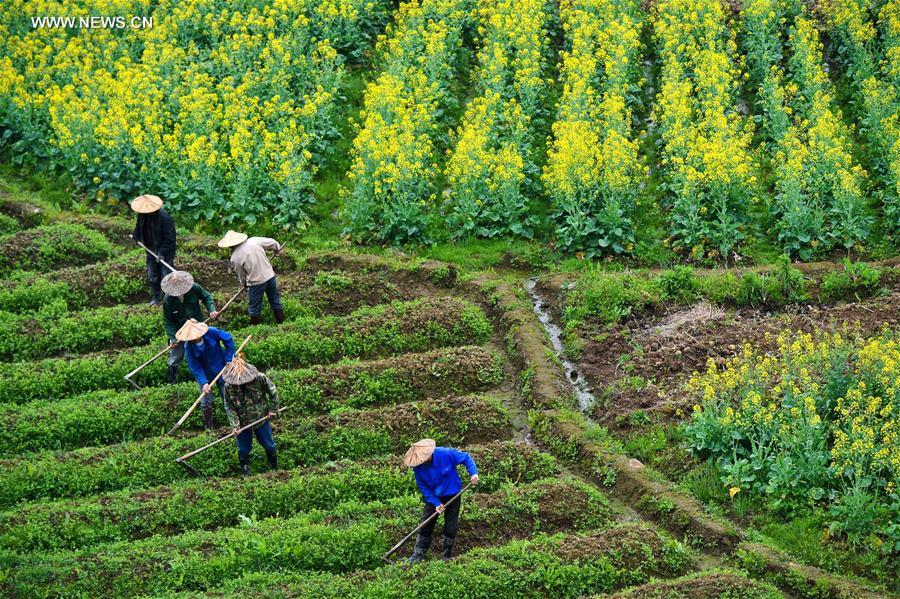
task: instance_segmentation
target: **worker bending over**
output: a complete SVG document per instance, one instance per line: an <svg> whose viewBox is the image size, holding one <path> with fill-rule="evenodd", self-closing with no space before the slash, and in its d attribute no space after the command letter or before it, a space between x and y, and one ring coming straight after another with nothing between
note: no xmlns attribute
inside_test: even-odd
<svg viewBox="0 0 900 599"><path fill-rule="evenodd" d="M214 404L211 392L210 383L235 356L235 346L233 336L229 333L193 319L189 319L176 334L176 339L185 343L185 353L189 369L200 386L203 396L201 400L202 415L205 429L210 430L214 427ZM216 383L224 402L224 381L220 377Z"/></svg>
<svg viewBox="0 0 900 599"><path fill-rule="evenodd" d="M249 237L243 233L230 231L216 244L221 248L232 248L230 260L242 286L247 287L248 299L248 311L252 325L261 323L262 302L263 294L267 297L277 323L283 322L285 318L275 275L271 262L266 254L266 250L280 252L283 246L273 239L264 237Z"/></svg>
<svg viewBox="0 0 900 599"><path fill-rule="evenodd" d="M273 470L277 469L277 454L270 421L267 420L237 434L237 431L264 417L272 418L278 414L278 404L277 389L268 377L258 372L257 368L239 356L234 358L223 374L225 385L225 409L232 431L236 433L239 461L243 476L250 475L250 454L254 435L265 450L269 467Z"/></svg>
<svg viewBox="0 0 900 599"><path fill-rule="evenodd" d="M458 465L464 464L474 485L478 482L478 471L475 463L469 454L452 448L438 447L433 439L423 439L413 444L404 456L404 465L413 468L415 479L424 499L422 522L436 512L444 514L443 535L443 559L450 560L457 531L461 497L448 504L446 503L462 489L462 483L457 470ZM431 544L436 518L428 523L418 534L414 551L409 561L415 563L422 561Z"/></svg>
<svg viewBox="0 0 900 599"><path fill-rule="evenodd" d="M200 305L202 301L207 309L210 319L215 320L218 316L212 295L199 284L195 282L190 273L183 271L175 271L162 278L161 287L164 293L163 306L163 325L170 345L172 345L167 362L167 383L172 384L177 383L177 374L184 357L184 344L176 340L177 331L190 319L203 321Z"/></svg>

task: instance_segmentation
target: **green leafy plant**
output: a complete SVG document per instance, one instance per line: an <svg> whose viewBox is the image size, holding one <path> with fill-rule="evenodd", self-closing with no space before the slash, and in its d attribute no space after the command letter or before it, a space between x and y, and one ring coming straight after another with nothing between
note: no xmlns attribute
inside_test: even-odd
<svg viewBox="0 0 900 599"><path fill-rule="evenodd" d="M863 262L852 262L845 257L843 265L843 270L830 272L823 279L819 290L819 294L822 301L829 302L852 297L858 299L874 292L881 281L881 271Z"/></svg>

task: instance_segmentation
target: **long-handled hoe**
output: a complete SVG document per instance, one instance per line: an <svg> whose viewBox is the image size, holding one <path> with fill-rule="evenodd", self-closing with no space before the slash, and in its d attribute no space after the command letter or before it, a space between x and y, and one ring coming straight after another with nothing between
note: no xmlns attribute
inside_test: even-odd
<svg viewBox="0 0 900 599"><path fill-rule="evenodd" d="M148 253L155 258L156 258L159 263L166 267L171 271L175 271L176 269L165 261L156 253L151 250L145 245L141 241L133 240L137 245L142 248Z"/></svg>
<svg viewBox="0 0 900 599"><path fill-rule="evenodd" d="M155 361L167 352L182 342L177 341L162 349L156 354L135 369L124 376L125 380L126 380L138 389L142 388L131 378ZM218 312L220 316L230 305L246 288L241 288L228 300ZM211 320L209 317L202 322L207 323Z"/></svg>
<svg viewBox="0 0 900 599"><path fill-rule="evenodd" d="M167 434L171 435L181 426L200 403L205 394L206 393L201 393L195 401L181 417ZM210 387L210 393L214 392L213 388L218 380L222 375L227 365L216 375L216 377L208 383ZM235 355L239 354L252 337L252 335L248 335L241 345L235 350Z"/></svg>
<svg viewBox="0 0 900 599"><path fill-rule="evenodd" d="M386 562L391 563L389 557L397 551L412 537L440 514L436 510L431 516L422 522L387 552L383 555L382 559ZM445 503L445 507L451 503L459 499L460 497L473 483L469 482L455 495Z"/></svg>
<svg viewBox="0 0 900 599"><path fill-rule="evenodd" d="M267 415L241 428L236 431L232 431L226 435L206 445L192 451L176 459L175 461L193 475L199 477L203 475L185 460L197 455L226 440L236 436L245 431L253 427L266 421L270 417ZM290 406L280 408L277 412L279 415L290 408Z"/></svg>

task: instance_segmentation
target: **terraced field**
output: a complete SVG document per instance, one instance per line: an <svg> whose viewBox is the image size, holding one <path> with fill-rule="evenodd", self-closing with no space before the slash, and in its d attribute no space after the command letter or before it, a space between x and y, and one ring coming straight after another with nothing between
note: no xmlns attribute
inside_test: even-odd
<svg viewBox="0 0 900 599"><path fill-rule="evenodd" d="M194 382L166 386L161 362L141 372L136 391L122 376L165 345L159 312L144 305L142 254L123 243L128 223L98 217L44 214L4 199L3 211L14 223L1 244L59 248L39 256L22 255L6 268L0 291L0 513L0 594L9 597L236 596L364 597L573 597L620 593L622 597L696 597L875 596L884 591L873 582L847 580L787 559L771 545L753 543L733 521L712 515L629 455L601 444L602 430L577 411L572 388L560 370L519 277L460 273L451 265L408 258L335 253L308 255L289 249L276 265L286 301L287 323L250 326L240 299L225 315L223 325L240 339L253 333L246 357L273 376L287 412L273 423L282 470L267 473L259 447L253 450L252 477L240 478L233 445L223 443L191 461L205 478L195 478L175 463L174 458L213 439L194 415L174 437L164 433L197 395ZM399 459L409 443L424 436L471 452L484 478L464 500L456 558L407 567L408 545L388 564L380 556L417 522L421 497ZM213 290L219 305L236 290L236 283L208 240L185 236L177 263ZM74 242L84 251L68 257L79 265L61 269L58 257ZM224 415L218 407L216 418L224 435Z"/></svg>

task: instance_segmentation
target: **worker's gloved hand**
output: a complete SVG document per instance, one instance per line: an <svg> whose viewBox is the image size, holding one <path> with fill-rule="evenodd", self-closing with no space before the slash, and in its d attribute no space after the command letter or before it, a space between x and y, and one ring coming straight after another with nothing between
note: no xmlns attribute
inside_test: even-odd
<svg viewBox="0 0 900 599"><path fill-rule="evenodd" d="M478 484L479 480L479 478L478 474L473 474L475 475L472 475L470 480L471 484L475 485Z"/></svg>
<svg viewBox="0 0 900 599"><path fill-rule="evenodd" d="M204 394L209 394L211 389L210 385L209 383L205 383L202 388L203 395Z"/></svg>
<svg viewBox="0 0 900 599"><path fill-rule="evenodd" d="M275 411L269 411L268 413L268 417L271 418L275 417L279 414Z"/></svg>
<svg viewBox="0 0 900 599"><path fill-rule="evenodd" d="M445 509L445 505L444 504L440 504L442 505L437 506L435 511L439 514L443 513Z"/></svg>
<svg viewBox="0 0 900 599"><path fill-rule="evenodd" d="M236 437L240 428L234 427L236 428L232 428L232 432Z"/></svg>
<svg viewBox="0 0 900 599"><path fill-rule="evenodd" d="M157 263L161 263L161 256L162 255L158 254L156 256L156 261Z"/></svg>
<svg viewBox="0 0 900 599"><path fill-rule="evenodd" d="M130 240L132 245L135 247L137 247L137 239L135 239L133 235L130 234L129 237Z"/></svg>
<svg viewBox="0 0 900 599"><path fill-rule="evenodd" d="M214 311L210 313L209 316L211 320L215 320L218 318L219 314L219 312L218 311Z"/></svg>

